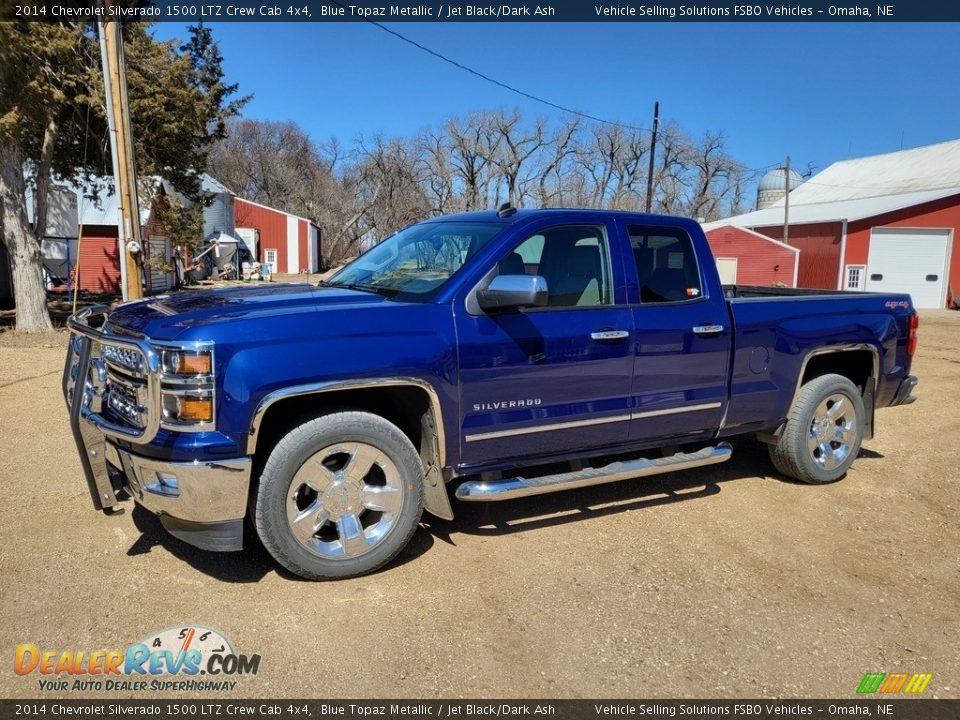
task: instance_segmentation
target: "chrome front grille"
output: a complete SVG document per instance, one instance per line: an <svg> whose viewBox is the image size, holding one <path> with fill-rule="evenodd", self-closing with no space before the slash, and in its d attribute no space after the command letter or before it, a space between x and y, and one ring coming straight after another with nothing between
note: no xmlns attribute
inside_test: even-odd
<svg viewBox="0 0 960 720"><path fill-rule="evenodd" d="M83 421L79 426L96 428L109 437L141 444L152 442L160 427L159 355L145 339L118 337L106 331L102 322L108 309L104 306L89 306L68 319L67 325L72 334L67 353L62 384L65 398L72 415ZM98 327L90 321L101 320Z"/></svg>
<svg viewBox="0 0 960 720"><path fill-rule="evenodd" d="M104 396L107 408L120 419L128 423L135 428L140 429L146 427L149 408L146 403L146 382L124 379L112 372L108 372L108 376L104 391Z"/></svg>
<svg viewBox="0 0 960 720"><path fill-rule="evenodd" d="M67 353L62 384L68 408L80 403L79 416L108 436L141 444L150 443L161 429L179 432L207 432L215 429L215 396L211 342L191 341L176 344L150 341L142 337L129 337L102 322L96 328L90 321L106 317L106 306L92 306L81 311L67 320L72 335ZM210 358L210 373L180 376L164 370L161 354L170 352L207 353ZM210 411L207 417L183 420L166 418L164 400L170 398L207 399Z"/></svg>

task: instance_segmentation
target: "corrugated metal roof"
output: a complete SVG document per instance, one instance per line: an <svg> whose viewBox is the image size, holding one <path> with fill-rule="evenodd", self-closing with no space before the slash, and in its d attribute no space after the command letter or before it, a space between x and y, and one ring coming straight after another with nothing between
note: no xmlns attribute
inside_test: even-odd
<svg viewBox="0 0 960 720"><path fill-rule="evenodd" d="M235 195L231 190L218 180L207 174L205 173L200 175L200 180L201 188L204 192L217 194L220 193L225 193L231 195Z"/></svg>
<svg viewBox="0 0 960 720"><path fill-rule="evenodd" d="M254 201L239 197L237 197L236 200L243 203L276 213L302 220L308 223L308 224L316 226L314 222L308 218L302 217L289 212Z"/></svg>
<svg viewBox="0 0 960 720"><path fill-rule="evenodd" d="M102 178L97 181L80 183L72 181L60 182L77 194L79 223L86 225L108 225L117 226L119 221L119 196L114 187L113 178ZM140 219L141 225L147 222L150 212L150 204L140 197ZM160 181L156 178L151 178L149 182L155 186Z"/></svg>
<svg viewBox="0 0 960 720"><path fill-rule="evenodd" d="M790 223L817 222L861 219L935 200L960 193L960 139L932 145L834 163L790 193ZM726 219L721 222L747 227L772 225L784 222L784 200L779 200L768 208Z"/></svg>
<svg viewBox="0 0 960 720"><path fill-rule="evenodd" d="M102 177L86 181L56 179L55 184L68 189L77 195L79 222L85 225L117 225L119 214L119 198L114 187L113 177ZM162 184L166 194L177 197L186 207L191 207L194 203L175 190L169 182L159 177L141 177L141 181L152 188L154 194ZM214 178L204 173L200 176L201 188L205 193L233 195L232 191ZM141 186L140 209L141 226L147 222L150 214L152 197L144 197ZM32 193L28 192L28 220L32 223Z"/></svg>
<svg viewBox="0 0 960 720"><path fill-rule="evenodd" d="M956 194L960 194L960 186L945 190L933 190L878 197L803 205L795 205L791 194L789 217L790 224L838 221L852 221L875 216L896 210L936 200ZM784 224L784 204L783 201L764 209L719 221L719 224L731 224L743 227L757 227Z"/></svg>
<svg viewBox="0 0 960 720"><path fill-rule="evenodd" d="M796 253L800 252L799 248L792 246L770 237L741 226L737 226L725 221L718 221L712 223L701 225L706 234L717 231L727 227L733 228L756 238ZM717 233L717 239L724 239Z"/></svg>

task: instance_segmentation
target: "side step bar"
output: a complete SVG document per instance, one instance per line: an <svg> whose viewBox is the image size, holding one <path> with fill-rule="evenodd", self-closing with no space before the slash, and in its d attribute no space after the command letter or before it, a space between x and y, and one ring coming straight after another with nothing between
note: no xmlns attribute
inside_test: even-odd
<svg viewBox="0 0 960 720"><path fill-rule="evenodd" d="M458 500L473 502L506 500L561 491L622 480L642 477L725 462L731 457L732 449L730 443L722 442L715 446L707 447L692 453L678 453L668 457L652 459L643 458L615 462L600 468L590 468L547 476L527 478L521 476L489 481L478 480L464 482L457 487L455 494Z"/></svg>

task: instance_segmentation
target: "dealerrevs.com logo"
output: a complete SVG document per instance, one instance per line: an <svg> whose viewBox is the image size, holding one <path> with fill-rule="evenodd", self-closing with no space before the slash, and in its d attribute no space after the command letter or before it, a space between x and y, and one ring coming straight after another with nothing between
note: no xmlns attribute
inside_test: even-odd
<svg viewBox="0 0 960 720"><path fill-rule="evenodd" d="M163 629L123 649L67 650L43 649L32 643L22 643L15 646L14 671L19 676L38 676L38 688L43 691L59 692L80 691L130 692L151 691L231 691L237 686L236 677L258 674L261 658L259 654L238 654L228 639L216 630L198 624Z"/></svg>

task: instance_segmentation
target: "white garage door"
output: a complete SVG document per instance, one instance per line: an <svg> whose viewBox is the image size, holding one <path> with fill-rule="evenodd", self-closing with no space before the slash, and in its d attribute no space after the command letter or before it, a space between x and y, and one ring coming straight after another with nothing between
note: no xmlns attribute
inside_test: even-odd
<svg viewBox="0 0 960 720"><path fill-rule="evenodd" d="M944 308L947 283L947 263L950 234L949 230L901 229L876 228L871 231L865 290L872 292L895 293L910 293L916 308Z"/></svg>

